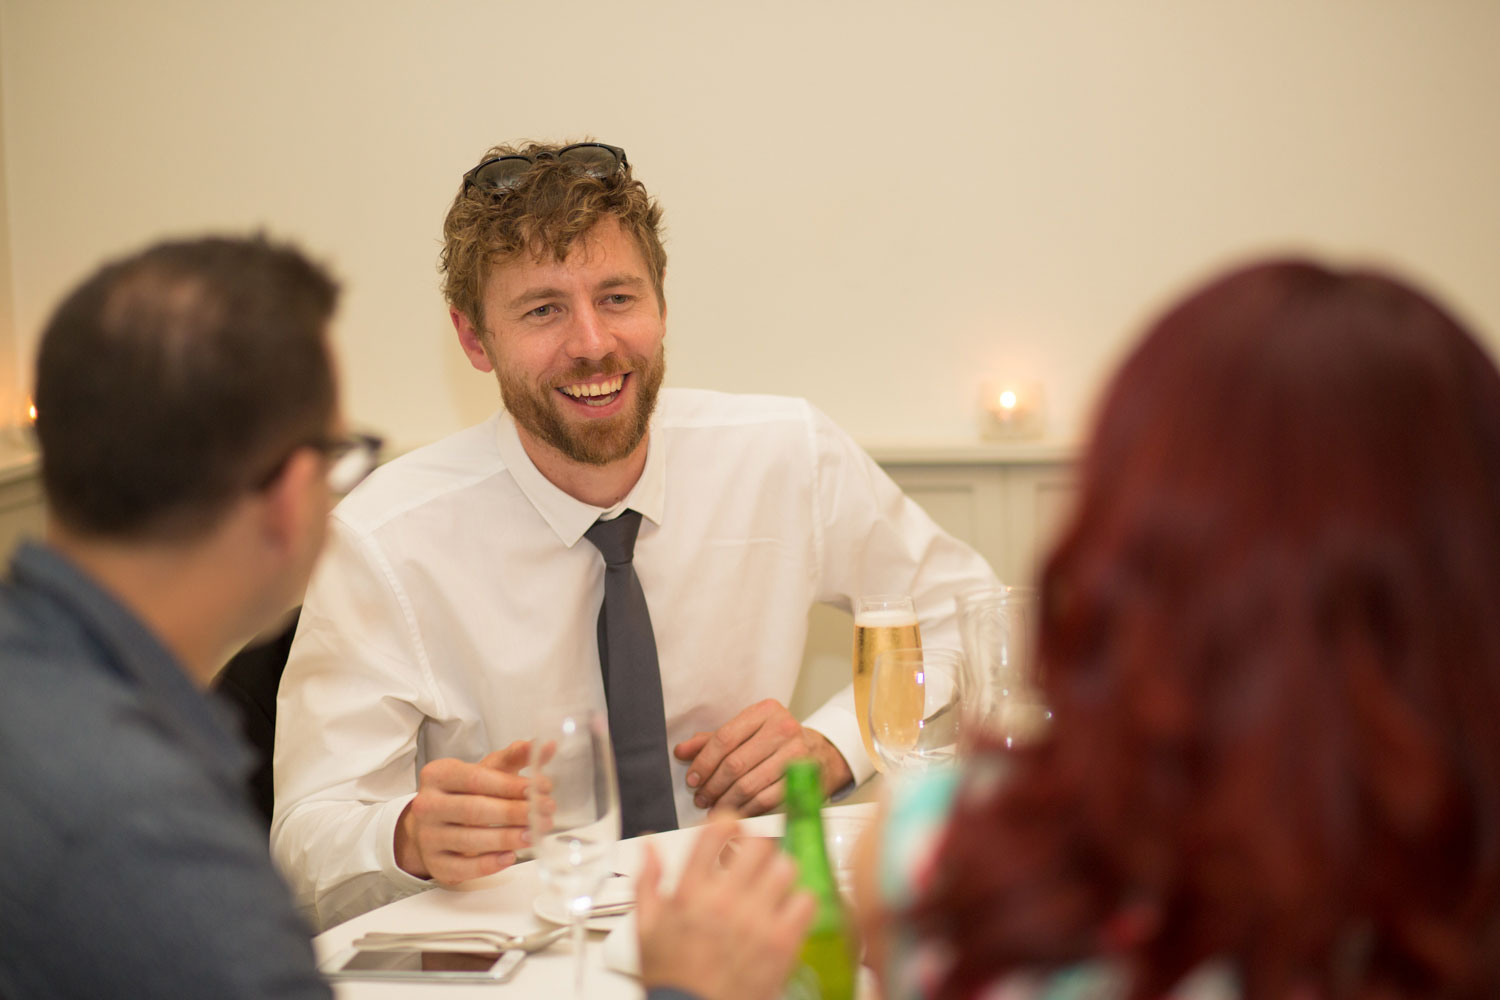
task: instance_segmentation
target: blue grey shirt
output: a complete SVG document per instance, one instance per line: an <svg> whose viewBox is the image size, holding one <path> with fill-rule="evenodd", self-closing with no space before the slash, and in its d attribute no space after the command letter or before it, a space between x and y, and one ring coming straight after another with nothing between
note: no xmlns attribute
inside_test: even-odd
<svg viewBox="0 0 1500 1000"><path fill-rule="evenodd" d="M170 652L129 610L59 554L39 544L23 544L12 561L11 577L0 586L0 997L103 997L326 998L330 993L316 972L308 934L269 858L266 836L247 799L245 779L251 759L217 706L194 686Z"/></svg>

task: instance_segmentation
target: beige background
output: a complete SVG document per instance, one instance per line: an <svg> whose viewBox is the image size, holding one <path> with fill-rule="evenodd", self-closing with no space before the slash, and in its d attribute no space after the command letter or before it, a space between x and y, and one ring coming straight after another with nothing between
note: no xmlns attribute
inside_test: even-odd
<svg viewBox="0 0 1500 1000"><path fill-rule="evenodd" d="M1500 58L1500 4L1490 0L960 0L724 3L318 0L212 3L199 0L0 0L0 237L0 403L15 413L39 327L58 296L98 260L163 235L265 227L331 262L348 287L340 330L352 417L409 446L483 417L495 403L493 383L468 369L452 339L434 272L441 217L462 172L495 139L594 136L621 145L667 210L670 382L807 395L868 444L958 445L975 439L978 382L995 373L1043 380L1055 439L1075 436L1101 377L1150 309L1208 267L1266 249L1307 249L1392 262L1426 280L1493 338L1500 335Z"/></svg>

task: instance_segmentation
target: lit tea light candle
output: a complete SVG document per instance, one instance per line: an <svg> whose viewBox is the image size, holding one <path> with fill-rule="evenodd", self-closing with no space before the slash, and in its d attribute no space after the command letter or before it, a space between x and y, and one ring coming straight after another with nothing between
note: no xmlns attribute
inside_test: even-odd
<svg viewBox="0 0 1500 1000"><path fill-rule="evenodd" d="M982 436L988 438L1038 437L1044 428L1041 385L1035 382L986 382L981 389L982 414L981 425Z"/></svg>
<svg viewBox="0 0 1500 1000"><path fill-rule="evenodd" d="M29 396L12 397L6 404L0 404L0 408L8 411L6 417L0 421L0 451L17 452L33 452L36 446L35 431L37 412L33 399Z"/></svg>

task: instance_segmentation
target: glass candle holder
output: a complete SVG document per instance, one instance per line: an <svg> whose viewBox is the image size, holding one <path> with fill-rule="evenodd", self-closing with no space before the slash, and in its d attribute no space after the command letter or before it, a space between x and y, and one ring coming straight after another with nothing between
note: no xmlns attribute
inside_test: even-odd
<svg viewBox="0 0 1500 1000"><path fill-rule="evenodd" d="M988 380L981 385L981 436L987 439L1033 438L1041 436L1045 427L1042 385L1035 381L1003 380Z"/></svg>

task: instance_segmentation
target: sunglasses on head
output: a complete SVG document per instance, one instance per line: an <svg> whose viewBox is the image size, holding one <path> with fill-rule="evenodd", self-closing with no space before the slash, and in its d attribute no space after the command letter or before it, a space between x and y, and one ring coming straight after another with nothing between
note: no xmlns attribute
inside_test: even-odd
<svg viewBox="0 0 1500 1000"><path fill-rule="evenodd" d="M488 191L503 191L517 186L538 160L555 159L575 167L585 175L597 178L609 177L630 165L622 148L595 142L583 142L565 146L555 151L546 151L535 154L509 154L487 159L464 175L465 190L472 187Z"/></svg>

